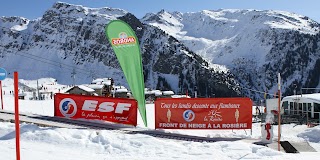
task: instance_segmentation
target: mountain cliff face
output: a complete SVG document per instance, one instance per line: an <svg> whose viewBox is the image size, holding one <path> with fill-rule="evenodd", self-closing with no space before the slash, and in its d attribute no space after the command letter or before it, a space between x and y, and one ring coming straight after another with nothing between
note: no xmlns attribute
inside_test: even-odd
<svg viewBox="0 0 320 160"><path fill-rule="evenodd" d="M57 79L61 83L68 84L72 84L74 79L76 84L86 83L90 83L93 78L104 77L109 77L114 78L117 85L121 84L128 87L120 66L114 53L104 33L104 28L111 20L120 19L128 23L135 31L139 40L142 54L145 82L146 87L163 90L172 90L177 93L181 92L193 94L196 89L198 93L201 97L214 96L212 95L227 97L240 95L239 86L232 73L227 71L223 72L209 66L209 63L174 37L165 32L157 27L143 23L132 14L120 9L106 8L101 8L97 9L59 2L53 5L53 7L46 11L41 18L34 20L30 20L20 17L0 17L0 57L1 67L5 68L8 72L18 71L21 79L35 79L45 77L52 77Z"/></svg>
<svg viewBox="0 0 320 160"><path fill-rule="evenodd" d="M277 74L280 73L282 78L281 85L283 95L292 95L295 88L297 91L301 88L319 88L319 72L320 60L319 35L320 25L307 17L291 13L279 11L239 10L219 10L215 11L207 10L192 13L168 12L163 10L155 14L151 13L142 18L142 22L148 24L158 27L174 37L204 59L208 61L209 68L226 68L231 74L235 75L235 79L240 83L242 93L256 100L262 99L265 91L272 95L277 91ZM301 90L305 93L307 91Z"/></svg>
<svg viewBox="0 0 320 160"><path fill-rule="evenodd" d="M200 97L215 97L247 96L255 100L262 100L265 90L271 95L277 91L277 73L281 74L282 79L281 83L283 95L292 95L295 89L299 93L300 88L319 88L320 54L319 42L320 36L320 27L318 23L304 16L281 11L235 10L206 10L192 13L168 12L162 10L156 14L150 13L140 20L130 13L121 9L105 8L91 8L59 2L45 12L41 18L34 20L30 20L20 17L0 17L0 65L9 72L18 71L22 79L35 79L45 77L52 77L65 84L72 84L74 78L76 84L89 83L93 78L104 77L111 77L115 79L115 83L128 87L117 59L104 33L104 28L111 20L120 19L128 23L135 31L139 40L142 54L145 83L146 87L164 90L172 90L177 93L186 93L193 94L196 89ZM319 90L307 90L313 92ZM306 94L306 90L301 90Z"/></svg>

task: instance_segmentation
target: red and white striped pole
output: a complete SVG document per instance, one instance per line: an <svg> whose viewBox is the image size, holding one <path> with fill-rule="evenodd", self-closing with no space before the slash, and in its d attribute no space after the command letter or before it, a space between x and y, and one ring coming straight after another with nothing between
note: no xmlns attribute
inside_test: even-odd
<svg viewBox="0 0 320 160"><path fill-rule="evenodd" d="M14 88L15 110L15 122L16 138L16 160L20 160L20 128L19 115L18 98L18 72L14 72Z"/></svg>

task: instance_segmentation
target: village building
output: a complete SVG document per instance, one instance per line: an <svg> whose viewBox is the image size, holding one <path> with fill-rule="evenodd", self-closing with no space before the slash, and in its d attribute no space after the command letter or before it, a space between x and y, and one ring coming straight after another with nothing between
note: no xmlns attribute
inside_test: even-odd
<svg viewBox="0 0 320 160"><path fill-rule="evenodd" d="M26 95L25 93L18 93L18 99L24 100Z"/></svg>
<svg viewBox="0 0 320 160"><path fill-rule="evenodd" d="M114 92L114 97L121 98L129 98L130 95L127 93L129 93L128 89L123 86L114 86L113 90L111 91Z"/></svg>
<svg viewBox="0 0 320 160"><path fill-rule="evenodd" d="M95 93L99 96L109 97L112 96L110 90L109 86L102 84L90 84L88 85L87 86L87 87L92 89L94 90L94 94Z"/></svg>
<svg viewBox="0 0 320 160"><path fill-rule="evenodd" d="M93 80L87 87L94 89L96 94L98 94L100 96L108 97L112 97L112 91L111 91L113 87L112 87L114 83L113 79L111 78L100 78Z"/></svg>
<svg viewBox="0 0 320 160"><path fill-rule="evenodd" d="M88 95L92 96L90 95L95 95L95 90L86 86L82 85L78 85L80 86L74 86L66 91L64 92L67 93L71 94L84 95Z"/></svg>
<svg viewBox="0 0 320 160"><path fill-rule="evenodd" d="M320 118L320 93L315 93L313 94L307 94L297 95L287 96L283 98L281 104L282 104L282 108L284 111L284 115L292 115L301 117L306 116L309 118L307 119L313 119L319 122Z"/></svg>
<svg viewBox="0 0 320 160"><path fill-rule="evenodd" d="M152 90L149 88L145 88L145 98L147 103L153 103L155 101L156 97L158 97L162 95L162 92L159 90Z"/></svg>
<svg viewBox="0 0 320 160"><path fill-rule="evenodd" d="M164 98L172 98L172 97L174 94L174 92L172 91L162 91L162 95L159 97Z"/></svg>
<svg viewBox="0 0 320 160"><path fill-rule="evenodd" d="M96 78L98 79L94 79L91 83L92 84L101 84L105 85L110 86L114 84L114 82L112 78Z"/></svg>

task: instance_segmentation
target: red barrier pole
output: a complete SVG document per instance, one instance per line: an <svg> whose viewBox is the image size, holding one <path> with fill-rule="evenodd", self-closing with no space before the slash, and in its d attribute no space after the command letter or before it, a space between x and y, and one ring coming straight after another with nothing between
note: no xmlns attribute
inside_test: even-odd
<svg viewBox="0 0 320 160"><path fill-rule="evenodd" d="M3 100L2 87L2 81L0 81L0 85L1 99L1 107L3 111Z"/></svg>
<svg viewBox="0 0 320 160"><path fill-rule="evenodd" d="M16 138L16 160L20 160L20 135L19 116L18 99L18 72L14 72L14 88L15 104L15 122Z"/></svg>

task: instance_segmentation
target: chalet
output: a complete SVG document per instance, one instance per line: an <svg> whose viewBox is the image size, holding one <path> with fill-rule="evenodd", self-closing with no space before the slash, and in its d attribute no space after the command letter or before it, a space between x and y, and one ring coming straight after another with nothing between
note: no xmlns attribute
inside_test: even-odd
<svg viewBox="0 0 320 160"><path fill-rule="evenodd" d="M173 95L170 97L175 98L192 98L190 96L186 95Z"/></svg>
<svg viewBox="0 0 320 160"><path fill-rule="evenodd" d="M166 98L172 98L172 97L174 94L174 92L172 91L162 91L162 96L159 97Z"/></svg>
<svg viewBox="0 0 320 160"><path fill-rule="evenodd" d="M114 92L114 97L121 98L129 98L128 93L129 93L128 89L123 86L114 86L113 90L111 91Z"/></svg>
<svg viewBox="0 0 320 160"><path fill-rule="evenodd" d="M94 80L87 86L90 88L94 89L96 94L98 94L100 96L110 97L112 96L112 92L111 92L113 84L114 84L114 82L112 78L99 78Z"/></svg>
<svg viewBox="0 0 320 160"><path fill-rule="evenodd" d="M93 84L101 84L105 85L110 86L114 84L114 82L112 78L97 78L99 79L95 79L90 83Z"/></svg>
<svg viewBox="0 0 320 160"><path fill-rule="evenodd" d="M88 85L87 86L87 87L92 89L94 90L94 94L95 93L99 96L110 97L111 95L110 89L109 86L102 84L90 84Z"/></svg>
<svg viewBox="0 0 320 160"><path fill-rule="evenodd" d="M24 100L26 95L25 93L18 93L18 99L20 99Z"/></svg>
<svg viewBox="0 0 320 160"><path fill-rule="evenodd" d="M75 86L71 88L64 92L67 93L71 94L86 95L94 95L95 91L94 89L88 87L83 85L78 85L80 86Z"/></svg>
<svg viewBox="0 0 320 160"><path fill-rule="evenodd" d="M145 98L148 103L153 103L157 96L158 97L162 95L162 92L159 90L152 90L148 88L145 88Z"/></svg>

